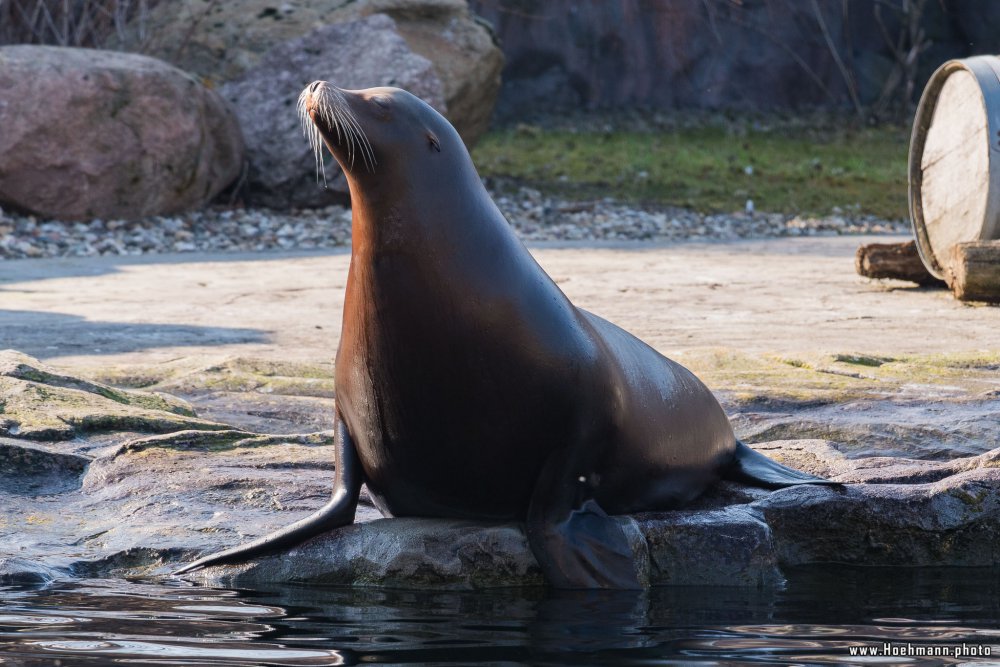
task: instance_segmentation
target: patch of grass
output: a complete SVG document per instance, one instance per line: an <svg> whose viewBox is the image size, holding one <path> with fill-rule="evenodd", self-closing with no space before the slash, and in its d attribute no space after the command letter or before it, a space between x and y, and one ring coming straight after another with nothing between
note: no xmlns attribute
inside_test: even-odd
<svg viewBox="0 0 1000 667"><path fill-rule="evenodd" d="M725 127L676 128L660 131L543 129L525 126L495 130L482 139L472 153L483 177L525 185L560 196L589 199L609 196L627 202L682 206L704 212L730 212L744 209L747 199L753 199L756 210L794 214L828 215L835 206L853 213L872 214L893 220L907 217L907 184L906 173L908 130L900 127L812 130L800 128L734 131Z"/></svg>
<svg viewBox="0 0 1000 667"><path fill-rule="evenodd" d="M870 367L879 367L886 363L894 361L894 359L887 357L882 357L859 354L836 354L833 358L834 362L839 362Z"/></svg>

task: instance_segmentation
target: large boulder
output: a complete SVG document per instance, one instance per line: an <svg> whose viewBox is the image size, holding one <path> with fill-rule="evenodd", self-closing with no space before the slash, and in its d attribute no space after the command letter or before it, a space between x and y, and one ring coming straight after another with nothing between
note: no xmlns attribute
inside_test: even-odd
<svg viewBox="0 0 1000 667"><path fill-rule="evenodd" d="M325 169L326 184L320 183L310 147L303 135L295 107L298 96L307 84L318 79L327 79L346 89L388 85L402 87L419 96L443 113L447 111L441 83L431 61L413 52L397 31L395 22L385 14L375 14L364 19L325 26L276 46L239 77L222 85L219 90L231 103L239 119L246 140L250 164L245 195L247 202L276 208L325 206L332 203L346 203L349 199L346 180L335 162L327 158Z"/></svg>
<svg viewBox="0 0 1000 667"><path fill-rule="evenodd" d="M503 56L490 29L471 15L466 0L294 0L278 3L268 0L205 3L201 0L176 0L157 4L141 22L137 19L122 36L114 35L107 47L142 50L217 84L233 80L257 64L265 53L286 41L297 39L324 25L354 21L380 12L396 20L399 32L413 51L429 59L442 83L447 115L468 145L487 129L500 84ZM330 70L365 66L363 61L339 56L327 59ZM357 84L368 88L381 82L391 69L375 79Z"/></svg>
<svg viewBox="0 0 1000 667"><path fill-rule="evenodd" d="M62 219L133 218L179 212L206 204L239 175L243 161L243 144L238 124L222 99L190 75L166 63L145 56L87 49L39 46L10 46L0 48L0 187L0 203L40 215Z"/></svg>
<svg viewBox="0 0 1000 667"><path fill-rule="evenodd" d="M465 0L370 0L352 7L359 13L382 12L394 17L399 25L401 34L413 50L427 58L434 64L443 85L448 117L469 147L488 129L499 90L504 59L497 40L490 26L471 13Z"/></svg>

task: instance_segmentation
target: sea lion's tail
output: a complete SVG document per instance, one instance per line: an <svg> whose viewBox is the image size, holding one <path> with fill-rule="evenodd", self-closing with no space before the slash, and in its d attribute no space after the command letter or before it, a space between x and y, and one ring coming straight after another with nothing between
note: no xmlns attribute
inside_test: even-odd
<svg viewBox="0 0 1000 667"><path fill-rule="evenodd" d="M246 544L237 546L199 559L173 572L175 576L210 566L244 562L253 558L293 547L316 535L351 523L354 519L363 480L363 473L357 453L345 423L338 413L335 428L336 435L334 440L336 470L332 498L327 504L312 514L276 532L264 536Z"/></svg>
<svg viewBox="0 0 1000 667"><path fill-rule="evenodd" d="M311 515L280 530L247 543L199 559L172 572L174 576L211 566L246 562L257 557L293 547L316 535L350 523L353 518L356 501L345 503L342 498L336 497L325 506Z"/></svg>
<svg viewBox="0 0 1000 667"><path fill-rule="evenodd" d="M842 483L811 475L788 467L778 463L749 447L737 440L737 446L732 464L723 474L724 479L742 482L752 485L771 489L775 489L804 484L835 485L840 486Z"/></svg>

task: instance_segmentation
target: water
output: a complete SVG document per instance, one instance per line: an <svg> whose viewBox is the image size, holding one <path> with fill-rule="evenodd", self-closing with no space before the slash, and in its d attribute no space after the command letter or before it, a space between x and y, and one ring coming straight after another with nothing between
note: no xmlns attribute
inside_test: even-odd
<svg viewBox="0 0 1000 667"><path fill-rule="evenodd" d="M850 655L851 646L880 647L887 641L897 646L939 650L963 644L990 651L1000 665L1000 582L996 570L890 570L823 567L790 572L787 586L780 590L661 588L642 593L588 592L559 593L536 589L452 593L422 593L369 589L283 587L258 591L208 589L177 582L132 582L117 580L86 580L39 587L0 587L0 664L82 666L116 664L177 665L330 665L349 664L507 665L806 664L960 664L989 658L894 657L862 658Z"/></svg>

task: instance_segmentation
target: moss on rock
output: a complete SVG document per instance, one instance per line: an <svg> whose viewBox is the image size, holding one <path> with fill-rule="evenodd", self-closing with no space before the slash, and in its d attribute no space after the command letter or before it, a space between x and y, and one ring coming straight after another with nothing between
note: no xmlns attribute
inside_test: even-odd
<svg viewBox="0 0 1000 667"><path fill-rule="evenodd" d="M188 430L151 436L129 441L122 446L116 455L139 452L152 448L171 449L186 451L218 452L239 449L263 447L290 443L314 446L332 445L334 441L334 432L326 432L286 435L259 435L236 429L211 431Z"/></svg>
<svg viewBox="0 0 1000 667"><path fill-rule="evenodd" d="M690 349L676 358L686 365L716 391L725 393L737 404L782 401L798 404L820 404L866 399L921 397L977 398L996 390L997 371L1000 367L1000 352L991 351L927 355L900 355L893 357L855 352L788 356L744 353L730 349Z"/></svg>
<svg viewBox="0 0 1000 667"><path fill-rule="evenodd" d="M0 401L3 405L3 417L0 421L0 435L32 440L68 440L83 434L114 432L142 432L161 433L187 429L206 430L227 429L225 425L198 418L187 403L174 397L161 394L120 389L63 374L22 353L8 350L0 353Z"/></svg>
<svg viewBox="0 0 1000 667"><path fill-rule="evenodd" d="M88 369L89 374L112 385L186 394L198 394L216 391L239 392L254 392L279 395L309 396L325 398L334 396L333 364L328 362L294 362L235 357L219 362L208 362L198 359L190 359L152 366L125 366Z"/></svg>

